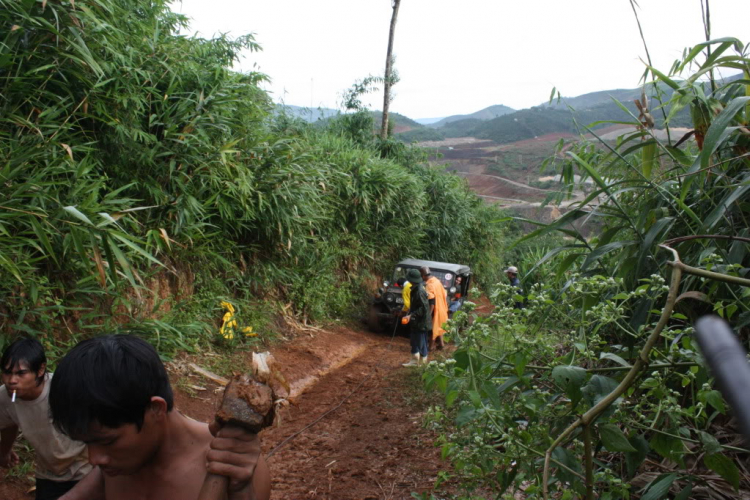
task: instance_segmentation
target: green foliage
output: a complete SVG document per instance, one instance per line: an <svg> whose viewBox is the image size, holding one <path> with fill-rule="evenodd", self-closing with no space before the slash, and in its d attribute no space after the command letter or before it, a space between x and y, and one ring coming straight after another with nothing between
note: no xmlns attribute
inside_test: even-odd
<svg viewBox="0 0 750 500"><path fill-rule="evenodd" d="M683 264L729 276L747 277L750 266L747 241L732 238L747 237L749 149L746 81L737 79L708 93L698 77L716 68L748 66L747 47L730 38L700 44L674 65L672 75L649 70L674 91L663 106L668 121L689 106L699 141L678 148L674 142L656 140L646 126L615 144L584 144L565 149L567 160L554 159L565 184L560 200L573 190L577 174L594 181L595 189L556 221L520 238L515 245L536 256L524 266L525 309L514 309L518 290L500 284L490 293L493 313L469 322L463 311L454 316L450 334L461 344L451 360L431 364L424 381L446 395L446 406L433 408L427 421L443 432L443 450L470 494L482 487L505 493L507 474L514 471L512 483L536 499L544 486L541 458L565 429L613 392L634 365L646 361L648 366L627 382L625 392L600 413L592 425L592 487L599 498L666 498L670 491L680 491L679 498L690 498L693 484L715 472L736 490L744 487L737 463L744 450L732 447L732 437L717 431L729 410L703 362L692 338L692 320L710 311L720 314L742 333L750 322L750 310L745 301L750 292L736 285L687 274L683 276L678 303L653 347L640 349L656 326L669 290L664 277L674 256L660 246L666 243L678 250ZM549 487L554 497L586 496L584 437L580 427L553 449ZM675 463L673 470L655 477L640 493L631 489L632 479L646 470L648 458ZM693 75L678 82L672 78L709 45L714 49ZM601 229L587 239L570 222L595 214ZM565 239L544 249L532 250L538 238L559 232ZM642 152L653 145L656 156ZM642 122L631 115L634 126ZM694 462L702 456L701 469Z"/></svg>
<svg viewBox="0 0 750 500"><path fill-rule="evenodd" d="M473 248L468 264L491 262L492 244L503 229L487 223L500 215L479 202L463 182L425 167L426 153L395 140L375 138L373 118L356 100L379 80L361 81L348 96L348 106L358 110L314 127L276 110L258 84L266 78L259 73L239 74L229 68L242 51L260 49L252 37L203 39L180 36L186 18L171 11L167 1L83 0L74 3L0 0L0 25L9 26L0 57L0 169L5 194L0 211L0 348L19 332L41 337L55 355L84 335L127 330L151 338L163 351L194 350L208 340L225 343L218 333L224 300L234 305L238 321L265 335L273 315L291 302L289 313L311 321L346 316L362 297L369 275L406 256L442 255L468 260L460 248ZM233 342L255 342L252 338L235 338ZM448 203L458 210L442 213Z"/></svg>

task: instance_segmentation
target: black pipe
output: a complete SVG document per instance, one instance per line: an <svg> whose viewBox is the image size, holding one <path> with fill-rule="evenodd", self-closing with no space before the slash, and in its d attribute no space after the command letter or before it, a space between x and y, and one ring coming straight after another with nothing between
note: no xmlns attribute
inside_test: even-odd
<svg viewBox="0 0 750 500"><path fill-rule="evenodd" d="M734 414L747 443L750 443L750 365L747 358L747 354L734 333L727 323L717 316L704 316L697 321L696 325L697 339L699 346L712 374L716 379L719 390L732 407Z"/></svg>

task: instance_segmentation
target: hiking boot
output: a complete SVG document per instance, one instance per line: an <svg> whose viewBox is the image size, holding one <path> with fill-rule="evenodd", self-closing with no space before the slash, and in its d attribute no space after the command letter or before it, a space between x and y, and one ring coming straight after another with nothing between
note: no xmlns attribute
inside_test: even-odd
<svg viewBox="0 0 750 500"><path fill-rule="evenodd" d="M428 358L428 356L423 356L425 357L422 357L420 361L421 361L422 364L427 365L429 363Z"/></svg>
<svg viewBox="0 0 750 500"><path fill-rule="evenodd" d="M403 363L402 366L407 367L414 366L418 366L420 362L420 353L415 353L417 354L413 354L409 362L407 363Z"/></svg>

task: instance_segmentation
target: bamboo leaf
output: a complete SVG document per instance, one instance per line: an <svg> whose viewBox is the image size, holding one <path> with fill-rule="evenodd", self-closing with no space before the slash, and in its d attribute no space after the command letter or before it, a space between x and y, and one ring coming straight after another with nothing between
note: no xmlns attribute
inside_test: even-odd
<svg viewBox="0 0 750 500"><path fill-rule="evenodd" d="M730 135L740 127L728 127L735 117L744 107L748 103L750 103L750 96L743 96L734 98L725 109L712 122L706 134L701 154L688 172L693 173L700 169L708 168L711 157Z"/></svg>
<svg viewBox="0 0 750 500"><path fill-rule="evenodd" d="M588 254L587 258L581 266L581 271L585 270L593 263L605 255L615 250L630 246L637 245L638 241L628 240L618 241L605 244L598 247Z"/></svg>
<svg viewBox="0 0 750 500"><path fill-rule="evenodd" d="M126 277L130 283L134 288L137 286L131 268L130 263L117 245L111 244L110 248Z"/></svg>
<svg viewBox="0 0 750 500"><path fill-rule="evenodd" d="M621 357L615 354L611 353L606 353L602 352L601 354L600 352L600 359L609 359L614 361L622 366L626 367L630 367L633 365L631 365Z"/></svg>
<svg viewBox="0 0 750 500"><path fill-rule="evenodd" d="M750 189L750 184L738 187L731 191L705 219L704 226L709 229L713 228L721 219L731 205L744 196Z"/></svg>
<svg viewBox="0 0 750 500"><path fill-rule="evenodd" d="M514 242L510 248L513 248L522 242L539 236L554 230L559 230L560 227L588 214L588 212L578 209L576 209L565 214L554 222L550 224L544 225L539 229L532 232ZM543 225L540 222L539 225Z"/></svg>
<svg viewBox="0 0 750 500"><path fill-rule="evenodd" d="M46 233L41 226L36 216L30 216L29 220L33 230L39 240L46 251L46 255L52 259L58 266L59 264L56 253L53 248Z"/></svg>
<svg viewBox="0 0 750 500"><path fill-rule="evenodd" d="M94 254L94 258L97 268L99 275L99 279L101 287L104 288L106 287L106 274L100 250L94 234L92 231L90 234L92 246Z"/></svg>
<svg viewBox="0 0 750 500"><path fill-rule="evenodd" d="M682 92L681 87L675 82L667 76L655 68L651 66L647 66L649 70L661 80L674 90Z"/></svg>
<svg viewBox="0 0 750 500"><path fill-rule="evenodd" d="M152 262L163 267L166 267L162 263L145 250L128 239L124 234L117 232L111 232L110 235L117 239L136 252Z"/></svg>
<svg viewBox="0 0 750 500"><path fill-rule="evenodd" d="M67 206L62 209L71 214L83 222L91 226L95 226L86 215L79 211L76 207L72 206Z"/></svg>

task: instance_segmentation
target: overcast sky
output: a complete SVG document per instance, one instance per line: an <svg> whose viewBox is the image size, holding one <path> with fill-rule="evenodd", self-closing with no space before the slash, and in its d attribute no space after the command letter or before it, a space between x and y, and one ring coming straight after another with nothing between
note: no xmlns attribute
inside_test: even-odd
<svg viewBox="0 0 750 500"><path fill-rule="evenodd" d="M393 48L401 80L396 86L391 110L416 119L471 113L497 103L520 109L545 102L554 86L566 97L600 90L636 87L644 68L645 53L629 0L402 0ZM243 71L260 70L273 80L265 86L277 101L308 107L339 107L341 92L363 77L383 74L391 12L391 0L183 0L172 7L192 18L191 30L206 38L221 32L236 36L253 32L263 52L247 54L236 69ZM638 0L638 13L654 64L666 72L684 48L704 41L700 0ZM711 0L712 38L733 36L750 43L750 0ZM371 98L373 109L382 108L382 93Z"/></svg>

